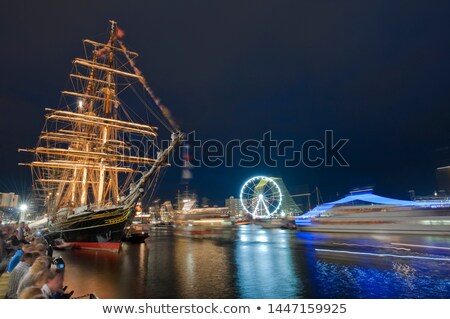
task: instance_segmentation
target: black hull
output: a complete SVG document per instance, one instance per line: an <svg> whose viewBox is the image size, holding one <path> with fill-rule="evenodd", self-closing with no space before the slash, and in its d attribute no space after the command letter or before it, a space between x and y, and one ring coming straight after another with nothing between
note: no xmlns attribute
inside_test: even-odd
<svg viewBox="0 0 450 319"><path fill-rule="evenodd" d="M96 211L87 211L77 215L76 214L55 222L49 225L49 233L46 237L51 241L57 238L61 238L66 242L71 244L75 248L91 249L102 250L119 251L121 242L124 235L124 230L130 223L133 216L133 208L124 209L123 207L116 207L114 208L104 209Z"/></svg>

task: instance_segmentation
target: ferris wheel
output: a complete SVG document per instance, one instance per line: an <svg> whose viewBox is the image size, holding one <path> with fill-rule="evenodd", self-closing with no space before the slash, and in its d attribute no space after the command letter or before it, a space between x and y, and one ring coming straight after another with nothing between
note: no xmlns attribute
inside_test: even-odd
<svg viewBox="0 0 450 319"><path fill-rule="evenodd" d="M270 217L280 209L282 200L282 196L281 189L273 179L263 176L257 176L248 180L243 186L240 193L240 202L246 212L256 218L266 218Z"/></svg>

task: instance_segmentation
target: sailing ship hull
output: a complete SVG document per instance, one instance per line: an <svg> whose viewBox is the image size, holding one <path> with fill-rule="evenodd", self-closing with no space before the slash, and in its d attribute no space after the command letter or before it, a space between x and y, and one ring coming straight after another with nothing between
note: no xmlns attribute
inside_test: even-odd
<svg viewBox="0 0 450 319"><path fill-rule="evenodd" d="M61 221L55 220L54 223L49 224L49 233L46 237L51 241L57 238L62 238L65 242L69 244L74 248L101 250L119 252L124 234L124 229L129 225L134 214L132 208L116 207L112 208L90 211L84 211L78 214L74 214Z"/></svg>

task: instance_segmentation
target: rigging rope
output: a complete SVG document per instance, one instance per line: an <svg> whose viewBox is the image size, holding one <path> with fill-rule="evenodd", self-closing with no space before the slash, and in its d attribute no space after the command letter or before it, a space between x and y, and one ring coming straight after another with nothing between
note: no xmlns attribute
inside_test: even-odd
<svg viewBox="0 0 450 319"><path fill-rule="evenodd" d="M125 56L133 69L134 73L139 76L139 80L145 89L151 97L156 105L157 105L164 116L169 123L171 132L174 132L178 127L176 123L172 117L169 109L163 104L162 104L160 100L149 86L141 71L137 68L133 59L129 55L126 47L123 42L117 39L117 41L124 52Z"/></svg>

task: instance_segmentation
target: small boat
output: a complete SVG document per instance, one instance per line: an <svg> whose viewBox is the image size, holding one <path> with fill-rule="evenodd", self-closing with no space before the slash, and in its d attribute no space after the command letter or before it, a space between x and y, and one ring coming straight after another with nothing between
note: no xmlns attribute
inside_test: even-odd
<svg viewBox="0 0 450 319"><path fill-rule="evenodd" d="M295 220L286 220L281 226L282 229L295 230L297 229L297 225L295 224Z"/></svg>
<svg viewBox="0 0 450 319"><path fill-rule="evenodd" d="M246 220L237 220L239 221L235 221L234 224L235 225L246 225L250 224L250 221Z"/></svg>
<svg viewBox="0 0 450 319"><path fill-rule="evenodd" d="M153 230L160 230L167 229L169 230L174 228L174 224L171 222L158 222L150 225L150 228Z"/></svg>
<svg viewBox="0 0 450 319"><path fill-rule="evenodd" d="M74 248L73 244L71 243L66 242L64 239L60 238L55 238L53 242L52 248L56 250L69 250Z"/></svg>
<svg viewBox="0 0 450 319"><path fill-rule="evenodd" d="M149 229L148 224L134 223L133 222L130 226L126 227L124 236L123 240L129 242L142 242L147 238L149 237Z"/></svg>

